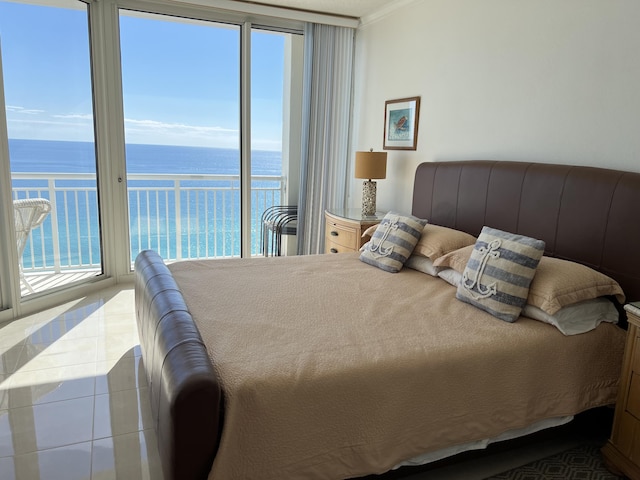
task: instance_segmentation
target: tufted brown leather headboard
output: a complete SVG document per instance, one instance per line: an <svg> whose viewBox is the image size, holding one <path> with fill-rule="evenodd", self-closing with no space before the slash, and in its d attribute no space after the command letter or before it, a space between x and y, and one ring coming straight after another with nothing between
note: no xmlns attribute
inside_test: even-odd
<svg viewBox="0 0 640 480"><path fill-rule="evenodd" d="M599 168L533 163L477 160L472 161L422 163L416 170L412 214L427 219L431 223L462 230L477 236L484 225L541 239L547 243L545 254L585 264L616 279L625 291L628 301L640 300L640 174Z"/></svg>

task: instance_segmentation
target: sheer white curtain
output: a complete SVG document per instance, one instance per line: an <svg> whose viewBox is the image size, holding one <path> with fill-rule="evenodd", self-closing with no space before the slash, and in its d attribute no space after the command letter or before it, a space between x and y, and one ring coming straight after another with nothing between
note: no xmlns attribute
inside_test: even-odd
<svg viewBox="0 0 640 480"><path fill-rule="evenodd" d="M324 210L328 207L342 208L346 201L347 179L349 168L348 160L350 139L350 121L352 102L353 57L355 29L307 23L305 27L305 52L303 106L303 131L301 165L300 197L298 207L298 254L308 254L323 253L324 237Z"/></svg>

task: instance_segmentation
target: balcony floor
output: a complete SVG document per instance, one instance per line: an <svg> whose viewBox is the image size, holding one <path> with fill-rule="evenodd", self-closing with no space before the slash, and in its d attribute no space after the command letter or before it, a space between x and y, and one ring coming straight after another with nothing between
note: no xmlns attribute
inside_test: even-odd
<svg viewBox="0 0 640 480"><path fill-rule="evenodd" d="M25 273L25 277L28 282L36 293L42 292L51 289L96 276L102 272L98 269L84 269L82 270L72 270L59 273L47 272ZM24 283L25 282L21 282L21 296L26 296L31 294Z"/></svg>

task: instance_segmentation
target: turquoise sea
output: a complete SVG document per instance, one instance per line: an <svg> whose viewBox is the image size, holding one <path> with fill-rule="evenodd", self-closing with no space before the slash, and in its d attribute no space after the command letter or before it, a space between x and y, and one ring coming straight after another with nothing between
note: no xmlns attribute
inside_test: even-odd
<svg viewBox="0 0 640 480"><path fill-rule="evenodd" d="M239 179L213 180L208 179L180 180L178 194L174 177L181 174L238 176L240 168L239 151L231 149L177 146L126 144L127 174L170 174L167 180L148 180L130 179L128 183L130 239L132 259L141 249L152 248L159 251L164 258L173 259L177 254L177 244L181 243L182 258L191 258L221 256L236 256L240 254L240 234ZM57 179L55 183L54 194L58 210L57 215L60 262L63 267L100 264L100 244L97 211L97 197L94 180ZM95 173L95 144L88 142L76 142L9 139L11 173L45 173L50 174ZM23 256L24 268L53 266L53 229L49 218L41 232L36 231ZM274 151L252 151L252 176L280 176L282 172L281 153ZM259 192L279 192L280 180L262 180L252 181L252 218L259 218L264 209L278 200ZM28 179L18 180L13 178L13 187L20 198L38 196L50 197L52 191L47 180ZM254 254L259 250L259 235L253 231ZM79 195L75 191L85 192Z"/></svg>

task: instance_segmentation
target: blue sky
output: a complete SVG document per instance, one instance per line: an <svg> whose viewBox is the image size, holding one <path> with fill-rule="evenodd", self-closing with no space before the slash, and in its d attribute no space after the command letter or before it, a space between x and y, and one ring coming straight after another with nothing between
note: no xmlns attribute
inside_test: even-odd
<svg viewBox="0 0 640 480"><path fill-rule="evenodd" d="M120 23L126 142L134 143L182 145L238 148L239 102L239 28L210 23L167 21L167 17L122 15ZM0 1L0 27L9 138L84 141L92 141L92 112L86 11L44 7ZM252 37L252 147L261 150L280 150L282 131L282 87L284 36L255 30Z"/></svg>

